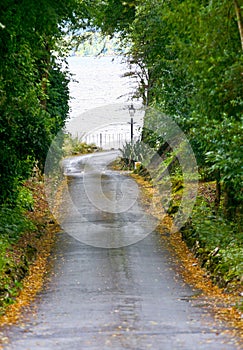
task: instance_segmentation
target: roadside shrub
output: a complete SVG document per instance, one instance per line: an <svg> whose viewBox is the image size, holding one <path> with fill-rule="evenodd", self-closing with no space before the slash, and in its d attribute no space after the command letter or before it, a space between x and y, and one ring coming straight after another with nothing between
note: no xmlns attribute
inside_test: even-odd
<svg viewBox="0 0 243 350"><path fill-rule="evenodd" d="M154 152L149 146L139 140L138 140L134 142L126 142L120 150L122 155L122 159L125 167L132 169L134 168L134 163L137 162L141 162L143 166L145 166L146 167L149 163Z"/></svg>
<svg viewBox="0 0 243 350"><path fill-rule="evenodd" d="M222 287L230 288L231 285L239 284L243 276L243 233L239 231L239 227L235 224L226 220L217 214L217 216L213 214L211 208L202 201L195 208L191 220L182 230L182 234L183 238L194 252L201 262L201 265L210 271L213 281L220 285Z"/></svg>
<svg viewBox="0 0 243 350"><path fill-rule="evenodd" d="M82 137L73 137L69 134L66 134L64 139L63 150L64 156L69 156L74 155L91 153L100 149L94 144L86 144L88 143L82 141Z"/></svg>
<svg viewBox="0 0 243 350"><path fill-rule="evenodd" d="M23 186L20 186L18 191L18 195L16 203L18 208L21 210L19 211L23 211L27 210L32 211L34 207L34 201L33 196L30 190L27 188Z"/></svg>
<svg viewBox="0 0 243 350"><path fill-rule="evenodd" d="M33 223L25 217L23 212L22 209L18 208L13 209L3 206L0 209L0 241L4 236L7 240L12 241L17 241L17 240L21 235L24 231L28 230L35 229L35 227Z"/></svg>
<svg viewBox="0 0 243 350"><path fill-rule="evenodd" d="M20 280L25 274L28 268L27 266L28 262L24 257L24 250L22 258L16 261L14 256L15 254L14 248L25 231L36 230L35 225L30 220L25 217L26 209L31 205L33 205L33 198L28 188L22 187L19 192L18 201L18 206L13 209L6 206L0 207L0 313L4 311L4 307L9 304L13 303L15 296L16 296L21 285Z"/></svg>

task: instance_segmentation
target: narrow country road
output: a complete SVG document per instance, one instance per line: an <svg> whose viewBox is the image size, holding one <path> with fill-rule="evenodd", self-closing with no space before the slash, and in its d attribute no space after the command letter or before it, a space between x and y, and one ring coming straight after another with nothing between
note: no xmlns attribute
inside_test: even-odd
<svg viewBox="0 0 243 350"><path fill-rule="evenodd" d="M201 305L200 299L193 300L194 291L184 283L176 271L172 257L165 249L156 230L147 235L148 228L154 225L153 220L145 215L135 199L137 195L137 187L135 182L124 175L106 169L107 163L116 157L116 152L107 152L84 157L77 157L65 160L64 167L69 180L69 195L74 204L66 203L63 223L66 233L60 233L52 261L53 265L50 277L43 291L38 295L33 314L26 315L26 323L7 328L6 333L11 342L3 349L20 350L121 350L125 349L140 350L150 349L155 350L232 350L236 348L230 338L224 334L223 326L216 324L214 320ZM106 199L104 204L105 210L99 207L101 192L101 187ZM83 176L84 166L90 174L85 181ZM123 206L130 208L126 211L122 211ZM114 198L116 198L116 207L114 207ZM124 187L127 193L124 198ZM96 184L101 181L100 187Z"/></svg>

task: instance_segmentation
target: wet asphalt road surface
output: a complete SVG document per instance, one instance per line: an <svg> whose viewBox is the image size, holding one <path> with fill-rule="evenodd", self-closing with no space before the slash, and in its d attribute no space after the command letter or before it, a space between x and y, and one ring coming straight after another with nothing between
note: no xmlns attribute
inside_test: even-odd
<svg viewBox="0 0 243 350"><path fill-rule="evenodd" d="M65 205L65 218L62 223L69 234L64 232L59 234L55 251L52 258L52 267L45 288L37 297L31 312L27 313L25 322L5 329L5 336L9 336L10 342L3 348L7 350L104 350L108 349L119 350L127 349L138 350L152 349L157 350L230 350L236 349L231 339L224 334L223 324L217 324L205 308L201 307L202 299L193 300L193 296L196 292L183 282L176 269L173 259L163 246L156 230L147 235L144 227L146 220L152 225L151 218L145 216L141 207L136 203L126 212L119 212L119 206L114 210L106 216L101 210L87 201L96 202L90 193L92 188L97 194L97 188L87 182L89 189L86 198L83 191L82 168L85 162L76 157L75 161L66 160L65 168L69 176L69 193L76 208L76 215L68 202ZM115 196L127 205L134 202L137 193L131 182L127 183L127 199L121 197L121 188L116 184L123 182L123 175L114 173L110 170L105 173L103 188L106 195L112 199ZM97 154L87 158L99 171L104 172L107 162L116 156L116 152ZM137 243L131 244L130 235L122 227L129 227L140 222L131 234L135 234ZM114 238L112 231L119 235L124 235L123 240ZM100 248L108 244L121 247L119 248ZM91 239L89 242L89 224L91 227ZM111 231L106 237L102 237L107 231ZM111 200L107 205L113 205ZM141 227L142 234L138 235ZM97 173L92 179L97 178Z"/></svg>

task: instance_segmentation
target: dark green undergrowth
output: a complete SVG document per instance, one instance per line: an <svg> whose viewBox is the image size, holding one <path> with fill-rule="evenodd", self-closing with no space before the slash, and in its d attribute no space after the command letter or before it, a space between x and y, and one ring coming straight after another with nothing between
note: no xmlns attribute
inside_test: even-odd
<svg viewBox="0 0 243 350"><path fill-rule="evenodd" d="M234 220L230 221L226 219L221 208L216 211L214 203L215 197L215 184L210 181L201 181L199 184L199 194L192 212L189 219L181 229L182 237L192 251L199 260L202 267L206 269L214 283L228 291L240 290L243 280L243 233L242 229L243 219L240 215ZM181 175L175 172L171 175L172 191L172 199L167 212L172 216L177 213L184 187Z"/></svg>
<svg viewBox="0 0 243 350"><path fill-rule="evenodd" d="M242 229L243 219L239 214L235 220L228 220L224 215L222 207L215 211L215 183L208 181L200 181L199 186L199 194L192 212L189 219L181 229L182 237L192 251L199 260L202 267L207 270L213 282L227 291L237 291L242 288L243 278L243 233ZM184 186L180 175L175 172L171 175L172 191L172 200L168 209L168 213L172 216L176 213L180 205L180 201Z"/></svg>
<svg viewBox="0 0 243 350"><path fill-rule="evenodd" d="M36 226L31 220L26 217L27 210L32 210L33 202L33 198L31 193L24 185L21 190L20 188L16 207L12 208L5 205L0 207L0 315L4 312L6 306L14 302L14 300L21 287L21 281L28 271L28 266L33 259L35 254L35 249L29 244L22 244L20 243L24 236L29 232L36 232Z"/></svg>
<svg viewBox="0 0 243 350"><path fill-rule="evenodd" d="M183 227L182 232L183 239L187 242L188 246L192 249L201 262L202 267L206 268L210 273L212 280L221 287L225 288L229 290L240 287L243 276L243 233L241 227L240 222L230 222L224 219L222 215L213 213L213 210L205 202L204 198L199 198L192 214L190 221Z"/></svg>

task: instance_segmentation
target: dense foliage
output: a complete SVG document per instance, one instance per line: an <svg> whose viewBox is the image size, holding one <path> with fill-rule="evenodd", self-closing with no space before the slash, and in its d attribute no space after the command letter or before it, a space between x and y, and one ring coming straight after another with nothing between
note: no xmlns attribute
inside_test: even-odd
<svg viewBox="0 0 243 350"><path fill-rule="evenodd" d="M63 126L68 115L68 76L61 68L60 58L61 54L59 47L61 39L69 27L73 26L74 20L78 22L82 12L86 13L86 9L74 0L68 0L60 2L56 1L42 0L37 2L30 0L17 1L13 0L3 0L0 5L0 46L1 50L0 65L0 186L0 203L7 203L14 205L17 196L19 183L30 175L34 165L37 161L39 167L43 168L47 151L52 139L59 129ZM55 56L59 50L59 63ZM79 26L83 25L79 20Z"/></svg>
<svg viewBox="0 0 243 350"><path fill-rule="evenodd" d="M242 18L243 8L242 0L230 1L175 0L171 1L146 0L141 3L130 1L123 3L123 14L127 11L127 7L134 10L128 13L129 27L126 20L122 28L115 11L111 13L112 20L104 23L105 17L101 24L106 32L118 30L131 42L129 57L130 62L135 62L139 66L140 90L146 105L152 106L169 115L174 119L187 135L195 152L202 176L218 181L218 203L223 192L225 213L230 219L242 209L242 153L243 97L243 65L242 44L243 22ZM149 142L151 137L157 144L159 139L154 139L154 134L146 133L146 137ZM149 115L145 121L145 126L150 126L153 121ZM105 1L108 9L114 1ZM117 27L113 24L117 22Z"/></svg>

